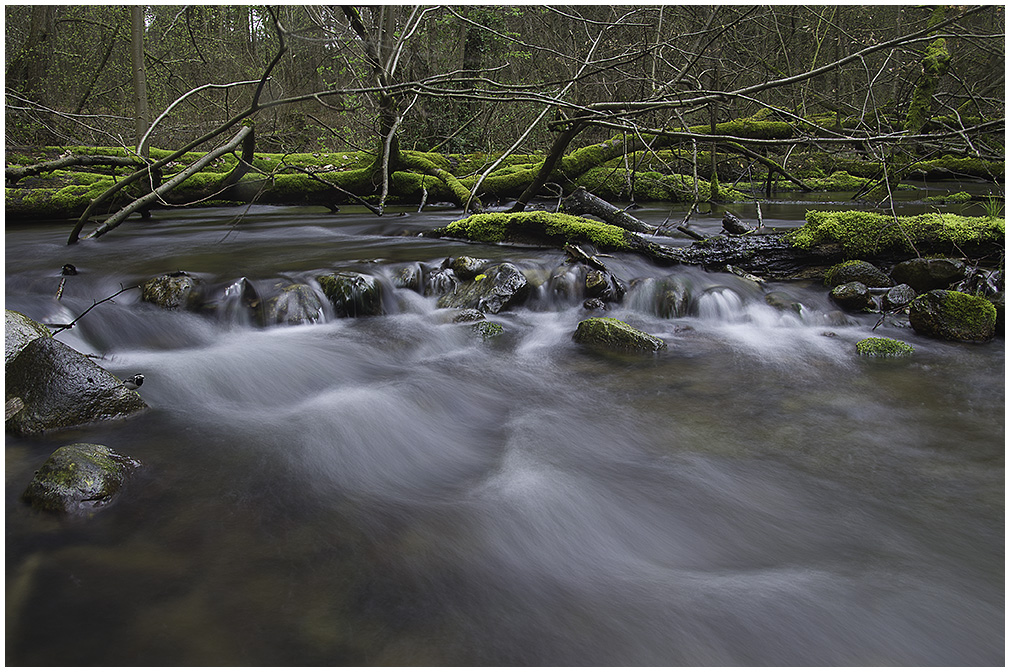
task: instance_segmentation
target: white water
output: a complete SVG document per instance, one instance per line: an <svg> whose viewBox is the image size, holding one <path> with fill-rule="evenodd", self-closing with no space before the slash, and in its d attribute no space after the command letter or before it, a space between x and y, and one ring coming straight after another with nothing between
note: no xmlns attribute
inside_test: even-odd
<svg viewBox="0 0 1010 672"><path fill-rule="evenodd" d="M697 310L683 317L660 318L635 291L608 313L667 340L667 352L642 358L585 351L570 338L585 313L578 302L550 300L491 317L505 326L504 336L485 342L426 297L392 288L385 316L256 329L240 318L164 312L139 303L130 293L97 308L60 339L83 351L105 354L102 364L122 377L143 371L149 412L136 419L33 439L7 438L8 662L25 664L259 665L999 665L1003 659L1003 341L978 347L929 341L895 325L872 331L876 316L853 316L840 326L821 287L791 284L760 288L729 274L655 267L621 255L606 261L622 279L679 276L691 284ZM453 253L509 259L534 274L547 275L561 254L377 235L387 221L263 208L237 230L214 210L121 230L100 241L64 249L64 229L7 229L6 304L42 321L65 321L124 285L179 268L207 275L223 289L243 276L260 287L326 270L363 269L385 277L391 261L437 262ZM54 447L74 441L102 442L146 465L119 502L88 520L55 521L30 511L17 500L28 479ZM860 360L853 345L868 334L900 337L918 349L909 361ZM789 292L804 305L800 314L778 311L762 301L770 289ZM82 270L59 304L53 298L59 268L70 260ZM405 227L435 227L451 214L400 217Z"/></svg>

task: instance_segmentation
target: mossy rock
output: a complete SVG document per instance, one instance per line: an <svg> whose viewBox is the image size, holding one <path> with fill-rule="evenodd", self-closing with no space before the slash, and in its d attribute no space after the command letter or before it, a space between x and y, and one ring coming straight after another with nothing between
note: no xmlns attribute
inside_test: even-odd
<svg viewBox="0 0 1010 672"><path fill-rule="evenodd" d="M491 340L500 336L504 333L504 327L501 323L483 320L475 323L471 325L471 330L476 334L480 335L484 341Z"/></svg>
<svg viewBox="0 0 1010 672"><path fill-rule="evenodd" d="M449 266L453 271L457 278L463 281L471 281L477 276L488 263L488 260L465 256L459 256L452 260Z"/></svg>
<svg viewBox="0 0 1010 672"><path fill-rule="evenodd" d="M833 287L850 282L859 282L869 287L892 287L895 283L889 276L871 263L860 260L850 260L831 267L825 274L824 282L826 286Z"/></svg>
<svg viewBox="0 0 1010 672"><path fill-rule="evenodd" d="M905 357L914 354L914 347L902 341L889 338L871 337L860 340L856 344L856 350L859 355L869 357Z"/></svg>
<svg viewBox="0 0 1010 672"><path fill-rule="evenodd" d="M120 455L103 445L87 443L77 443L59 447L39 469L23 494L22 499L38 510L56 513L70 513L88 511L108 505L121 490L130 472L140 465L139 461Z"/></svg>
<svg viewBox="0 0 1010 672"><path fill-rule="evenodd" d="M951 290L933 290L915 298L909 306L909 320L914 330L921 334L946 340L965 342L987 342L994 336L997 312L993 304L985 298Z"/></svg>
<svg viewBox="0 0 1010 672"><path fill-rule="evenodd" d="M667 349L667 344L661 339L633 327L622 321L612 318L592 317L580 322L573 336L574 341L581 344L628 352L656 352Z"/></svg>
<svg viewBox="0 0 1010 672"><path fill-rule="evenodd" d="M805 225L785 234L785 240L798 249L808 249L820 245L839 245L846 257L855 259L897 253L950 252L956 249L983 249L1003 246L1005 237L1005 219L989 217L968 217L947 213L926 213L921 215L896 218L887 214L859 211L807 211Z"/></svg>
<svg viewBox="0 0 1010 672"><path fill-rule="evenodd" d="M348 272L338 272L331 274L316 277L324 294L334 306L337 316L342 317L355 317L381 315L383 311L381 286L375 278L360 273Z"/></svg>
<svg viewBox="0 0 1010 672"><path fill-rule="evenodd" d="M184 271L180 271L153 278L144 283L141 288L141 300L169 310L195 310L200 307L204 298L205 286L203 280Z"/></svg>
<svg viewBox="0 0 1010 672"><path fill-rule="evenodd" d="M927 203L943 205L964 204L969 202L972 200L972 196L967 192L962 191L951 194L940 195L934 196L930 196L925 199Z"/></svg>

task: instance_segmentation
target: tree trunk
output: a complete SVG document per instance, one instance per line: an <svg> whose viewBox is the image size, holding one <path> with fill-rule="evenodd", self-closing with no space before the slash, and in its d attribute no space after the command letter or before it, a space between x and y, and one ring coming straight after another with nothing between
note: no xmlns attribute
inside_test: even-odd
<svg viewBox="0 0 1010 672"><path fill-rule="evenodd" d="M144 6L131 6L131 15L132 30L131 37L131 56L133 77L135 108L135 130L138 144L144 137L150 124L150 116L147 97L146 71L144 57L144 37L145 33ZM142 145L137 147L138 153L145 158L149 156L148 141L145 139Z"/></svg>
<svg viewBox="0 0 1010 672"><path fill-rule="evenodd" d="M580 186L569 196L563 200L564 212L574 215L590 214L610 224L632 231L642 233L655 233L657 228L649 225L606 201L588 192L584 187Z"/></svg>

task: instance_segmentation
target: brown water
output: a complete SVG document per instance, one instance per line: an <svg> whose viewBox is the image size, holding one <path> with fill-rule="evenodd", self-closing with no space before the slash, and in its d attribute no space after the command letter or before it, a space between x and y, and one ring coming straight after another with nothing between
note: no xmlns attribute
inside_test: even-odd
<svg viewBox="0 0 1010 672"><path fill-rule="evenodd" d="M655 357L612 357L586 351L570 340L583 309L543 290L529 306L496 316L506 334L485 343L427 298L386 285L386 315L294 327L255 328L225 309L218 316L169 313L141 304L133 291L99 307L59 338L84 352L104 354L103 365L122 377L143 371L149 412L132 420L28 439L6 436L7 665L1003 665L1004 656L1004 341L977 346L927 340L867 314L837 325L822 286L778 283L759 290L732 275L658 266L619 254L607 263L623 279L680 277L692 285L697 307L690 317L662 318L650 312L646 281L610 314L667 340L670 350ZM298 208L162 212L150 223L130 222L105 238L67 248L68 224L6 228L6 306L45 322L67 322L97 300L154 275L181 269L201 274L221 289L243 276L264 292L278 281L307 279L322 271L356 269L389 279L395 264L463 254L511 260L533 276L545 274L564 259L557 251L484 246L395 235L443 225L459 215L450 209L383 217ZM145 464L118 502L88 518L59 519L33 512L18 500L33 472L57 446L78 441L103 443ZM858 359L853 344L867 335L894 336L915 345L916 355L900 362ZM810 201L763 205L770 226L798 226ZM769 290L787 291L803 303L803 315L776 312L762 301ZM653 205L635 213L653 224L684 213ZM60 303L53 299L63 263L78 265ZM696 219L699 232L717 232L721 211Z"/></svg>

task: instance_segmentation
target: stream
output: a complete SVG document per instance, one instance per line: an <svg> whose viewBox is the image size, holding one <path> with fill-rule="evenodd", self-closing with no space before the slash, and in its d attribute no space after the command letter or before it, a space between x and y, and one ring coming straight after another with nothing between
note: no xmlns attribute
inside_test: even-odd
<svg viewBox="0 0 1010 672"><path fill-rule="evenodd" d="M604 257L609 269L629 284L628 296L605 313L664 339L670 347L657 355L610 355L576 345L570 337L588 311L543 284L527 305L492 316L505 333L485 341L430 297L391 284L396 265L463 255L513 262L530 277L545 278L566 259L560 250L470 244L415 235L458 218L459 210L435 208L376 217L362 210L258 206L158 211L149 222L131 221L100 240L65 246L71 223L6 226L5 306L45 323L67 323L99 300L156 275L186 269L220 290L244 276L259 291L341 269L365 272L383 280L385 315L260 328L223 301L215 315L165 311L141 302L135 289L98 306L59 338L122 378L142 371L148 411L132 419L28 438L6 435L6 663L12 665L537 665L634 665L1001 666L1004 662L1004 340L974 346L928 339L873 314L839 316L818 282L754 284L729 273L660 266L630 254ZM102 443L143 463L115 503L88 516L60 518L33 511L19 499L33 473L58 446L76 442ZM686 317L662 317L652 309L656 280L673 276L690 285L696 308ZM767 226L799 226L808 207L852 209L841 197L836 202L781 201L762 204ZM870 335L898 338L916 347L912 358L890 360L858 358L854 343ZM681 222L685 207L653 203L633 213L649 223ZM762 299L768 291L785 291L804 306L800 313L776 310ZM718 233L722 212L692 218L700 234ZM57 302L61 266L77 266ZM753 223L752 204L733 210ZM922 211L911 202L899 214Z"/></svg>

